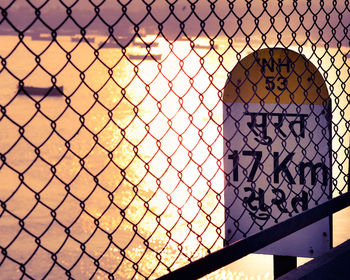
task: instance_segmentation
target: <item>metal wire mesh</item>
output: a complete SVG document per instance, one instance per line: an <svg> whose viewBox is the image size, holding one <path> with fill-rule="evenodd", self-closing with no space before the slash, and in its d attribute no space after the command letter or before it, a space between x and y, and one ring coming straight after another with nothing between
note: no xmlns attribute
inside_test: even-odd
<svg viewBox="0 0 350 280"><path fill-rule="evenodd" d="M332 196L347 191L349 131L349 1L200 1L17 1L1 1L0 37L1 83L0 152L1 209L0 214L0 272L6 279L138 279L158 277L221 247L225 239L224 161L223 146L229 139L223 138L223 90L232 68L247 55L257 50L276 47L288 48L306 56L323 75L332 101ZM250 177L245 170L243 176Z"/></svg>

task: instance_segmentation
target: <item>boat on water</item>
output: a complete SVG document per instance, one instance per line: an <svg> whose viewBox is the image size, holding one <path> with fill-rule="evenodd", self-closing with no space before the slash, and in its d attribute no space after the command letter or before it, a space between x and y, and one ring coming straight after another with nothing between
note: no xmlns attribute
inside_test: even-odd
<svg viewBox="0 0 350 280"><path fill-rule="evenodd" d="M217 46L216 44L212 46L210 45L195 44L194 47L194 49L202 49L207 50L216 49L218 48L218 44Z"/></svg>
<svg viewBox="0 0 350 280"><path fill-rule="evenodd" d="M155 48L159 46L159 43L154 41L155 42L149 43L148 43L141 41L135 41L133 42L132 42L131 46L133 47L146 48L148 46L151 48Z"/></svg>
<svg viewBox="0 0 350 280"><path fill-rule="evenodd" d="M22 88L18 88L18 94L24 95L35 96L63 96L63 86L59 87L54 86L50 87L39 87L25 86Z"/></svg>
<svg viewBox="0 0 350 280"><path fill-rule="evenodd" d="M162 56L161 54L152 54L149 53L145 54L132 54L128 55L129 58L133 60L142 60L142 61L146 60L150 60L157 61L161 60Z"/></svg>
<svg viewBox="0 0 350 280"><path fill-rule="evenodd" d="M31 35L31 40L34 41L52 41L52 36L49 34L45 34L35 33Z"/></svg>

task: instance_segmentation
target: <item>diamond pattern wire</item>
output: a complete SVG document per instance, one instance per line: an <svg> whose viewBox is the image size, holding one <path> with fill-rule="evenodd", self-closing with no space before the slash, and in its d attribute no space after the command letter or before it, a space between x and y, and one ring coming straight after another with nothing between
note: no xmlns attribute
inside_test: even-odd
<svg viewBox="0 0 350 280"><path fill-rule="evenodd" d="M0 274L9 279L141 279L156 278L222 247L225 237L224 171L222 146L226 140L223 136L223 89L233 67L249 54L260 49L278 47L288 48L305 55L323 75L332 101L332 196L347 192L350 124L349 71L349 1L245 1L241 0L199 1L181 0L175 1L43 0L1 1L0 34L0 93L0 202ZM243 232L236 221L237 231ZM263 230L264 224L257 223Z"/></svg>

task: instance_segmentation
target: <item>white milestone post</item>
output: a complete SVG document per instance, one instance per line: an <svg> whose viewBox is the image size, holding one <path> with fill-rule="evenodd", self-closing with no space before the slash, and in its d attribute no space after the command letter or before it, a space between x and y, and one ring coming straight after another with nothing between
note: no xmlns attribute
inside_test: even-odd
<svg viewBox="0 0 350 280"><path fill-rule="evenodd" d="M225 189L225 237L227 245L258 232L328 200L331 194L331 119L330 100L325 82L316 67L302 55L290 50L279 48L258 50L240 61L232 71L224 90L223 116ZM298 257L317 257L331 248L331 218L325 218L258 251L258 253Z"/></svg>

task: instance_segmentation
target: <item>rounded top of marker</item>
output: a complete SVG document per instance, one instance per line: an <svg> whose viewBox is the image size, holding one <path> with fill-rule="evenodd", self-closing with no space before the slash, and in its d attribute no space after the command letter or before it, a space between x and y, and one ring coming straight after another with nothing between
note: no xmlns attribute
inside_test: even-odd
<svg viewBox="0 0 350 280"><path fill-rule="evenodd" d="M239 102L242 103L264 103L287 104L315 104L324 105L329 104L330 99L325 82L317 68L308 60L302 55L291 50L280 48L271 48L269 49L261 49L247 56L243 60L239 61L230 74L224 89L224 102L231 103Z"/></svg>

